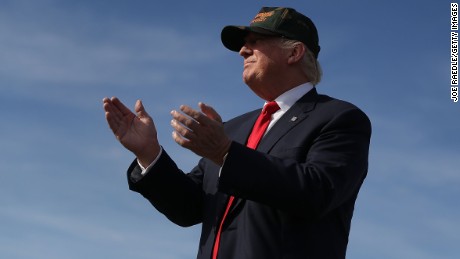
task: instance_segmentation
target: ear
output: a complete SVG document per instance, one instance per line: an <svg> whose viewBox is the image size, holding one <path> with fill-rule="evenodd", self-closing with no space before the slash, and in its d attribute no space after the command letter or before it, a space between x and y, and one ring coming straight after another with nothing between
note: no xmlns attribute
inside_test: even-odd
<svg viewBox="0 0 460 259"><path fill-rule="evenodd" d="M302 43L299 42L298 44L295 44L294 48L291 49L290 55L288 58L288 64L293 64L298 62L302 59L305 54L306 50L306 46Z"/></svg>

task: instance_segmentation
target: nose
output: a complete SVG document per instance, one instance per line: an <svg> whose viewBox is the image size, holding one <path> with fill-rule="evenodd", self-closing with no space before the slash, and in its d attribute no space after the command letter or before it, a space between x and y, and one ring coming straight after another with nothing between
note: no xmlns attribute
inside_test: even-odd
<svg viewBox="0 0 460 259"><path fill-rule="evenodd" d="M246 44L242 46L239 52L239 55L243 57L247 57L247 56L251 55L252 50L246 46Z"/></svg>

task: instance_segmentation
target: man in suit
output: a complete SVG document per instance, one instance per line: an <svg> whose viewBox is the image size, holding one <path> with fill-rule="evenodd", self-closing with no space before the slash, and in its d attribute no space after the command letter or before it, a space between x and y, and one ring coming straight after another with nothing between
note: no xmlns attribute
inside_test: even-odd
<svg viewBox="0 0 460 259"><path fill-rule="evenodd" d="M316 27L309 18L291 8L263 7L248 26L225 26L221 35L224 46L239 53L244 59L243 80L255 94L266 101L263 114L258 110L247 113L223 123L215 109L200 102L199 111L185 105L172 112L173 138L177 143L203 157L190 173L182 172L159 144L154 123L139 100L136 104L134 114L116 98L105 98L103 102L109 126L121 143L138 157L128 169L129 188L143 195L159 211L179 226L189 226L202 223L202 230L197 259L265 259L270 258L289 259L306 258L325 259L345 258L351 219L358 192L367 173L371 127L367 116L354 105L317 93L315 85L320 81L321 72L317 58L320 50Z"/></svg>

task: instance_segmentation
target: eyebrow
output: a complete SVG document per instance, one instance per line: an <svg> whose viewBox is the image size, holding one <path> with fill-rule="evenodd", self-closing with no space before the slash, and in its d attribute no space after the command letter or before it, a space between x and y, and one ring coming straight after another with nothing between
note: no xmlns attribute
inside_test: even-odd
<svg viewBox="0 0 460 259"><path fill-rule="evenodd" d="M254 36L247 36L243 39L245 43L246 42L252 42L258 40L265 40L277 38L281 38L278 36L272 35L274 36L268 35L256 35Z"/></svg>

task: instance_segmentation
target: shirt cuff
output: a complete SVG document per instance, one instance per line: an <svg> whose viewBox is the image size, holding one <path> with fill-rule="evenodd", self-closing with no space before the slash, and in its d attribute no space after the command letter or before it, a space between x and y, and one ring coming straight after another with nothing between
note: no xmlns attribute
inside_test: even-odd
<svg viewBox="0 0 460 259"><path fill-rule="evenodd" d="M137 162L142 171L141 170L141 175L143 176L147 174L151 168L155 165L161 155L163 151L163 149L161 145L160 147L160 151L156 158L154 160L149 166L145 168L140 164L139 160L137 160Z"/></svg>
<svg viewBox="0 0 460 259"><path fill-rule="evenodd" d="M228 153L228 152L224 155L223 159L223 163L219 170L219 175L218 173L219 179L221 174L222 169L224 166Z"/></svg>

